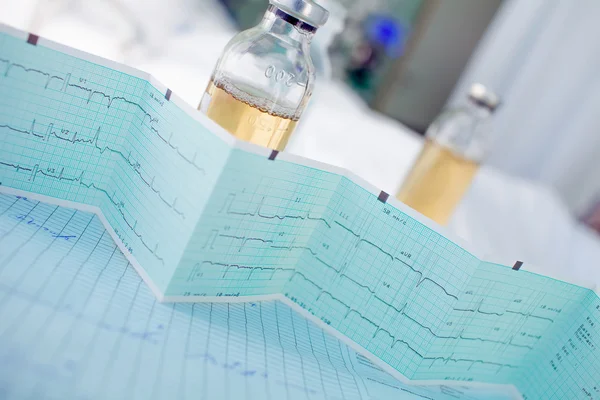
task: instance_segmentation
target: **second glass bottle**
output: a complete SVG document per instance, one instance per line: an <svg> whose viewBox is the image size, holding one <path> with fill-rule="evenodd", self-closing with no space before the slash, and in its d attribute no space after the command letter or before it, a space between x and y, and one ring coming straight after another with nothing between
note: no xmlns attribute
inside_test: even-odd
<svg viewBox="0 0 600 400"><path fill-rule="evenodd" d="M454 107L443 111L427 130L424 147L397 195L398 199L431 219L441 224L446 224L470 185L473 178L486 155L491 134L491 117L499 103L499 98L482 84L473 84L468 94L467 102L459 107Z"/></svg>

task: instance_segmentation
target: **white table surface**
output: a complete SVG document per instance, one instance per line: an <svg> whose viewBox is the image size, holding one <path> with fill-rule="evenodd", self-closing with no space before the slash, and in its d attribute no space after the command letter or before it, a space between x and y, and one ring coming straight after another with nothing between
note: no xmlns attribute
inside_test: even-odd
<svg viewBox="0 0 600 400"><path fill-rule="evenodd" d="M534 264L553 276L567 278L593 287L600 284L600 238L575 221L555 194L549 190L531 183L509 177L484 166L476 177L470 190L458 208L449 225L450 230L473 244L480 252L506 260L521 260ZM318 88L286 151L346 168L391 194L395 193L422 146L422 138L398 122L372 111L345 85L339 82L317 82ZM66 12L44 23L40 33L44 36L119 61L125 60L137 67L148 71L190 104L197 106L215 62L223 47L235 32L220 8L211 6L207 12L198 13L192 28L175 36L165 36L159 48L148 51L137 49L137 56L124 57L122 43L112 33L92 28L77 15ZM0 18L2 22L12 23L9 8ZM19 8L14 20L22 21L23 8ZM20 21L16 26L24 28Z"/></svg>

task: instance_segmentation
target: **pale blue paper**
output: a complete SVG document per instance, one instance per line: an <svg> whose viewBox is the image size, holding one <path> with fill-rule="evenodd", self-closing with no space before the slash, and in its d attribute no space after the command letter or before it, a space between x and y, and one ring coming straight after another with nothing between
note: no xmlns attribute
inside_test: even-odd
<svg viewBox="0 0 600 400"><path fill-rule="evenodd" d="M98 207L130 253L164 296L246 296L282 293L410 379L475 381L515 385L529 398L589 398L598 388L600 369L597 355L599 314L598 296L589 290L541 276L483 262L457 244L343 176L298 160L269 160L267 152L245 150L225 142L144 79L45 47L43 41L34 46L23 39L4 34L0 35L0 185ZM22 214L20 223L37 226Z"/></svg>
<svg viewBox="0 0 600 400"><path fill-rule="evenodd" d="M488 394L485 390L462 388L409 386L400 383L279 301L230 304L192 303L161 304L157 301L94 215L12 196L0 195L0 360L0 398L71 399L344 399L475 399ZM489 394L489 399L507 399L511 397Z"/></svg>

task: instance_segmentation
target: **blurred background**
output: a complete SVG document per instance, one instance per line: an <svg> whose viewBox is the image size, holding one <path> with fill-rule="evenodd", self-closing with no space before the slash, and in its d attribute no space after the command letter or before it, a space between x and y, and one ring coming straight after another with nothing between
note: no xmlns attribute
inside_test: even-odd
<svg viewBox="0 0 600 400"><path fill-rule="evenodd" d="M502 104L493 117L489 155L451 221L448 228L478 246L484 252L510 259L524 259L560 274L568 270L585 278L591 269L599 274L600 242L600 146L600 80L594 78L600 68L600 1L588 0L316 0L331 11L330 21L318 31L311 49L318 72L317 89L287 149L293 153L344 167L393 195L421 150L424 132L444 107L462 102L472 82L481 82L500 96ZM62 43L148 71L196 108L216 61L228 40L238 31L257 24L266 8L269 0L0 0L0 21Z"/></svg>

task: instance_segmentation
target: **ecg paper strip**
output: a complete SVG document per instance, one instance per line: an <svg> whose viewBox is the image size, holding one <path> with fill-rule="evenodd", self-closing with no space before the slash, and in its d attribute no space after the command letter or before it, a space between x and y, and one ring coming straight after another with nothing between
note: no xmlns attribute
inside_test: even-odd
<svg viewBox="0 0 600 400"><path fill-rule="evenodd" d="M417 399L505 399L512 397L492 394L482 389L408 386L398 382L342 343L279 301L234 304L216 303L159 303L130 265L95 215L12 196L0 195L0 353L0 398L147 399L171 398L184 399Z"/></svg>
<svg viewBox="0 0 600 400"><path fill-rule="evenodd" d="M13 193L31 192L58 203L92 210L102 217L109 234L119 242L129 260L159 297L173 301L252 301L269 297L293 302L355 348L378 358L374 361L396 376L421 381L472 381L515 386L528 398L549 398L598 396L598 295L587 289L521 270L481 261L473 252L406 207L344 171L282 153L275 153L231 139L204 117L142 73L41 40L26 40L26 35L14 32L0 35L0 91L0 185Z"/></svg>

